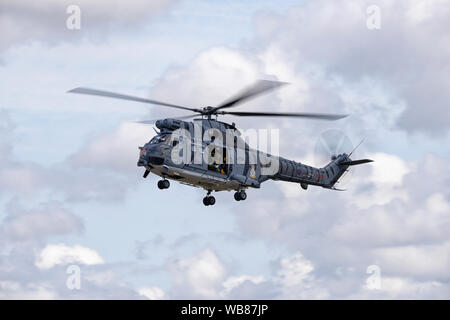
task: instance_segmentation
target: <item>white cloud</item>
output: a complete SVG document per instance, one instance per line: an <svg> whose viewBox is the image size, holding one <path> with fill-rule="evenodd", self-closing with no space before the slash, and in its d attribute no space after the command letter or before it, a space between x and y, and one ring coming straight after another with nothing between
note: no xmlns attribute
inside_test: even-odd
<svg viewBox="0 0 450 320"><path fill-rule="evenodd" d="M57 265L63 265L67 264L76 263L88 265L103 264L104 260L95 250L78 245L71 246L67 246L63 244L49 244L41 251L36 260L35 265L40 269L48 269L53 267Z"/></svg>
<svg viewBox="0 0 450 320"><path fill-rule="evenodd" d="M362 209L366 209L375 205L385 205L396 199L400 199L404 201L408 201L408 193L402 186L404 176L413 170L412 164L395 155L378 152L374 154L367 154L367 157L375 161L370 164L370 175L368 176L359 171L352 178L352 185L363 184L373 183L374 187L372 188L370 193L361 194L357 197L353 197L349 200Z"/></svg>
<svg viewBox="0 0 450 320"><path fill-rule="evenodd" d="M176 260L170 263L169 268L173 279L170 298L225 299L253 299L257 297L261 298L292 299L321 299L326 298L330 295L325 288L323 281L317 278L314 273L314 267L311 261L298 252L275 262L276 268L271 276L267 277L260 275L253 276L243 274L225 277L228 273L224 264L219 259L213 249L207 248L192 256ZM150 298L167 297L162 290L154 287L140 289L139 293Z"/></svg>
<svg viewBox="0 0 450 320"><path fill-rule="evenodd" d="M53 235L64 235L69 233L80 232L84 229L82 221L77 217L62 207L60 203L54 202L42 204L39 208L32 210L26 211L19 207L14 201L9 204L7 208L10 213L5 219L4 223L0 227L0 236L19 241L44 238Z"/></svg>
<svg viewBox="0 0 450 320"><path fill-rule="evenodd" d="M150 300L160 300L167 299L167 297L165 293L161 288L157 287L143 287L139 289L138 288L138 293L143 296Z"/></svg>
<svg viewBox="0 0 450 320"><path fill-rule="evenodd" d="M310 280L310 275L314 268L311 262L307 260L299 253L298 253L288 258L285 258L280 261L280 269L277 274L278 281L284 286L293 286L300 285L306 280Z"/></svg>
<svg viewBox="0 0 450 320"><path fill-rule="evenodd" d="M259 276L239 275L241 276L236 276L227 278L223 283L224 290L222 294L225 296L229 294L233 289L237 288L247 281L252 283L255 284L259 284L263 282L265 280L263 276Z"/></svg>
<svg viewBox="0 0 450 320"><path fill-rule="evenodd" d="M305 258L301 253L297 252L289 256L279 259L274 262L275 268L269 277L260 276L238 275L227 278L222 284L222 298L235 299L312 299L321 299L328 298L329 294L322 280L316 277L314 267L311 261Z"/></svg>
<svg viewBox="0 0 450 320"><path fill-rule="evenodd" d="M368 177L360 176L351 183L361 184L373 182L374 186L365 190L351 192L343 196L351 203L356 204L357 208L350 206L341 218L339 223L334 225L330 233L343 240L351 242L359 242L363 239L369 244L387 245L388 244L395 245L412 243L416 245L422 242L428 243L449 238L446 231L450 223L450 214L448 196L445 192L447 174L443 160L430 155L421 162L411 162L406 166L405 162L397 157L387 156L380 157L390 159L376 169L374 165L372 172ZM389 162L393 162L393 168L389 167ZM380 179L376 178L377 174L383 175ZM427 182L420 182L427 176ZM381 173L381 171L387 172L392 174Z"/></svg>
<svg viewBox="0 0 450 320"><path fill-rule="evenodd" d="M342 3L326 0L308 2L281 15L268 14L256 16L257 36L246 48L234 49L221 46L206 49L186 65L169 68L152 90L152 98L199 107L218 103L257 78L268 76L293 83L277 93L259 98L239 109L327 112L349 112L353 116L339 123L360 137L367 128L375 130L378 143L369 147L374 163L357 169L350 191L339 193L312 187L305 191L297 185L267 182L260 191L249 191L249 200L240 203L235 216L239 235L262 241L268 245L304 253L282 258L272 276L228 275L230 268L212 249L206 249L193 256L169 262L168 269L173 281L172 290L167 294L157 286L140 288L139 293L150 298L173 297L215 298L241 296L252 298L264 291L269 298L386 297L448 297L449 243L448 231L450 206L448 160L429 154L422 160L408 160L398 153L394 142L387 139L397 124L401 129L434 132L448 128L447 106L449 101L447 76L448 54L447 28L449 2L399 1L381 1L382 30L370 33L365 27L365 3L357 1ZM12 161L11 145L0 145L1 155L0 188L17 193L33 193L43 189L52 190L66 199L110 201L124 196L130 170L134 169L141 137L148 137L152 128L121 124L115 131L91 138L69 161L50 168ZM295 137L281 140L282 154L307 163L312 157L308 151L313 137L322 129L321 124L286 121L239 119L239 127L277 126L283 129L282 136ZM68 233L71 225L77 225L68 213L55 215L33 211L36 215L18 215L10 220L12 228L2 229L4 233L23 239L31 239L35 235ZM69 263L98 264L104 262L97 252L85 247L50 244L42 250L34 263L42 273L57 265ZM22 42L27 38L46 41L62 39L59 33L47 32L51 26L30 21L37 31L24 37L27 25L1 41L0 49ZM384 288L379 293L362 289L367 265L377 262L382 267ZM117 281L112 272L88 274L87 281L102 288L91 296L104 297L112 292L110 284ZM119 25L145 20L147 3L138 2L129 12L119 12ZM53 295L50 287L28 287L22 283L4 283L9 292L22 290L38 296ZM116 9L102 13L105 3L101 1L98 13L93 6L86 14L98 14L100 30L117 14ZM30 252L17 245L7 267L13 266ZM8 25L8 31L24 19L12 21L0 13L0 26ZM152 118L170 116L169 110L155 109ZM59 221L54 225L45 225L44 220ZM412 148L421 147L412 143L414 137L407 139ZM347 270L342 275L334 272L338 270ZM31 7L32 16L39 8ZM0 270L8 269L2 264Z"/></svg>
<svg viewBox="0 0 450 320"><path fill-rule="evenodd" d="M84 272L83 275L83 279L85 279L99 286L105 286L113 282L117 279L117 276L114 271L110 270L106 270L104 271L92 271Z"/></svg>
<svg viewBox="0 0 450 320"><path fill-rule="evenodd" d="M398 278L390 277L388 278L383 278L381 284L382 285L381 290L385 292L392 298L402 298L407 297L411 298L416 297L422 297L428 294L433 294L437 291L441 291L443 284L437 281L424 281L426 282L413 281L407 278Z"/></svg>
<svg viewBox="0 0 450 320"><path fill-rule="evenodd" d="M29 40L40 41L51 43L76 39L80 37L106 33L112 29L120 27L128 28L141 25L150 18L168 7L174 1L170 0L156 0L152 1L138 0L133 0L125 2L116 0L112 1L101 0L97 1L79 0L75 3L70 0L45 0L38 3L27 0L10 1L0 0L0 29L4 35L0 42L0 50L21 42ZM65 23L69 16L66 12L67 7L74 4L80 7L81 15L81 30L68 30Z"/></svg>
<svg viewBox="0 0 450 320"><path fill-rule="evenodd" d="M155 133L150 125L139 125L134 123L126 122L119 125L116 131L89 140L87 144L71 156L69 162L75 167L88 167L110 169L121 172L136 171L136 165L139 155L138 146L144 145Z"/></svg>
<svg viewBox="0 0 450 320"><path fill-rule="evenodd" d="M371 166L372 170L371 175L368 180L377 184L377 185L381 187L388 184L398 185L402 184L403 177L410 171L406 162L406 161L397 156L389 154L381 153L374 154L368 154L368 157L375 161Z"/></svg>
<svg viewBox="0 0 450 320"><path fill-rule="evenodd" d="M253 56L248 55L238 50L232 49L225 47L217 46L208 49L202 52L187 65L183 67L174 67L169 69L161 78L151 91L152 97L160 100L167 101L197 108L205 107L209 105L217 105L246 86L251 84L257 79L264 76L259 70L258 63ZM169 109L155 109L153 114L158 118L160 116L163 118L171 114ZM180 111L176 111L176 114L180 115Z"/></svg>
<svg viewBox="0 0 450 320"><path fill-rule="evenodd" d="M226 272L226 267L219 259L212 249L205 249L192 257L175 259L169 263L169 270L172 276L174 285L171 297L177 298L189 295L193 297L210 299L219 297L220 295L221 283L223 282Z"/></svg>
<svg viewBox="0 0 450 320"><path fill-rule="evenodd" d="M327 298L329 294L326 289L322 288L317 282L313 274L314 268L313 264L308 260L304 258L302 254L297 253L287 258L281 259L280 264L280 268L277 272L273 281L281 287L281 298L288 299L319 299Z"/></svg>
<svg viewBox="0 0 450 320"><path fill-rule="evenodd" d="M436 0L432 2L424 0L415 1L411 2L409 7L406 12L406 16L412 24L419 24L425 22L429 19L432 19L435 14L438 7L447 5L449 1L445 0Z"/></svg>
<svg viewBox="0 0 450 320"><path fill-rule="evenodd" d="M274 48L285 56L284 60L290 62L291 69L301 72L314 68L324 76L323 80L330 85L335 79L346 85L336 87L342 89L358 87L368 79L374 85L366 87L366 96L371 96L378 83L383 85L383 94L390 98L384 101L399 106L404 104L405 109L395 121L400 128L408 131L445 132L449 129L446 109L449 99L449 83L446 77L447 72L443 65L448 65L449 43L446 39L450 13L448 0L442 1L434 1L410 0L396 1L383 0L376 3L381 9L381 30L373 31L366 28L366 8L373 3L355 0L343 3L327 0L308 1L284 14L268 13L258 15L256 20L258 45ZM364 118L389 119L391 114L397 113L397 108L386 108L386 103L382 104L374 100L367 106L370 113L365 112ZM364 106L354 105L354 110L362 113ZM341 109L349 109L348 103L336 105ZM270 29L266 26L270 20ZM386 122L377 125L386 125Z"/></svg>
<svg viewBox="0 0 450 320"><path fill-rule="evenodd" d="M381 288L375 289L362 288L358 291L356 291L348 296L349 299L447 299L449 291L443 282L435 281L426 281L414 280L410 278L400 277L382 277L381 282Z"/></svg>
<svg viewBox="0 0 450 320"><path fill-rule="evenodd" d="M374 249L374 254L381 267L391 274L407 277L423 279L438 280L444 280L448 281L450 278L450 241L442 244L424 245L417 246L411 245Z"/></svg>
<svg viewBox="0 0 450 320"><path fill-rule="evenodd" d="M52 300L60 298L58 295L49 284L43 283L32 283L24 286L17 282L11 281L0 281L0 299L5 300L5 299L16 300Z"/></svg>

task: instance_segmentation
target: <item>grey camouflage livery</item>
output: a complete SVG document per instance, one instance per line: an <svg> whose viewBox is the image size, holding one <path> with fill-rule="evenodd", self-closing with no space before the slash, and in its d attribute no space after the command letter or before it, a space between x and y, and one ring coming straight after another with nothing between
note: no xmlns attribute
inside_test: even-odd
<svg viewBox="0 0 450 320"><path fill-rule="evenodd" d="M208 191L208 196L213 191L235 190L235 200L242 200L246 198L245 189L250 188L260 188L261 183L270 179L298 183L306 190L309 185L320 186L324 188L333 189L335 184L351 165L366 163L372 161L367 159L354 161L345 153L333 157L330 163L321 169L305 165L301 163L279 157L273 157L267 154L254 150L258 155L253 163L249 161L249 153L253 151L246 143L242 141L245 151L245 163L234 161L230 163L225 162L226 170L220 172L210 167L206 161L196 164L189 162L177 164L172 161L171 152L173 148L171 136L174 131L180 128L190 132L193 137L194 123L199 122L204 131L210 128L219 129L226 137L225 130L236 130L233 125L211 119L198 119L193 122L187 122L176 119L157 120L156 126L162 131L148 143L138 149L142 150L137 165L145 167L144 178L151 172L163 178L158 185L162 189L168 188L169 184L161 181L175 180L181 183L203 188ZM267 166L267 162L261 163L261 154L278 162L276 171L271 174L264 174L263 169ZM227 149L226 154L236 159L237 152L237 145L232 150ZM206 150L209 141L202 141L202 153ZM158 140L158 137L166 137L162 140ZM195 143L192 138L189 143Z"/></svg>

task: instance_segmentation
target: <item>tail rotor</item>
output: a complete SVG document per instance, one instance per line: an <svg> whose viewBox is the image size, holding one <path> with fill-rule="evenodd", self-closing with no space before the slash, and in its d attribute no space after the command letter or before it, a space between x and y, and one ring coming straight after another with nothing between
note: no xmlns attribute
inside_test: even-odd
<svg viewBox="0 0 450 320"><path fill-rule="evenodd" d="M336 159L341 154L352 152L355 150L354 146L351 140L342 130L336 129L328 129L320 134L316 142L314 150L314 165L317 167L323 167L331 161ZM346 189L352 179L354 168L350 166L345 173L341 176L336 185L339 189Z"/></svg>

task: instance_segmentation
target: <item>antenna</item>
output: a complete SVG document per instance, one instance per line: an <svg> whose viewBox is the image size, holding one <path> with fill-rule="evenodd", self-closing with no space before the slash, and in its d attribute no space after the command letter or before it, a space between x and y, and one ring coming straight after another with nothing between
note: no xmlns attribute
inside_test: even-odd
<svg viewBox="0 0 450 320"><path fill-rule="evenodd" d="M360 142L351 152L348 156L350 157L357 148L362 144L365 139L365 136Z"/></svg>

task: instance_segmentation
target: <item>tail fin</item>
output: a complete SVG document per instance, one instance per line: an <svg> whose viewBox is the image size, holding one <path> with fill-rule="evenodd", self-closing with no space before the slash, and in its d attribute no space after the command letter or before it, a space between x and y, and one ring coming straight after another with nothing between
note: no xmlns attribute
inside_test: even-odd
<svg viewBox="0 0 450 320"><path fill-rule="evenodd" d="M326 183L324 183L323 187L335 190L344 191L336 188L335 184L339 183L339 181L348 171L350 166L359 165L372 162L374 161L370 159L365 159L353 160L350 158L357 148L363 143L364 139L362 139L358 145L348 154L344 153L337 155L332 156L332 161L326 166L321 170L325 170L326 174L328 178Z"/></svg>
<svg viewBox="0 0 450 320"><path fill-rule="evenodd" d="M345 191L334 187L336 183L338 183L341 178L348 170L350 166L358 165L373 162L371 159L367 159L351 160L349 156L345 153L344 153L332 158L334 159L326 166L323 169L328 172L330 178L328 182L324 187L330 189L342 191Z"/></svg>

